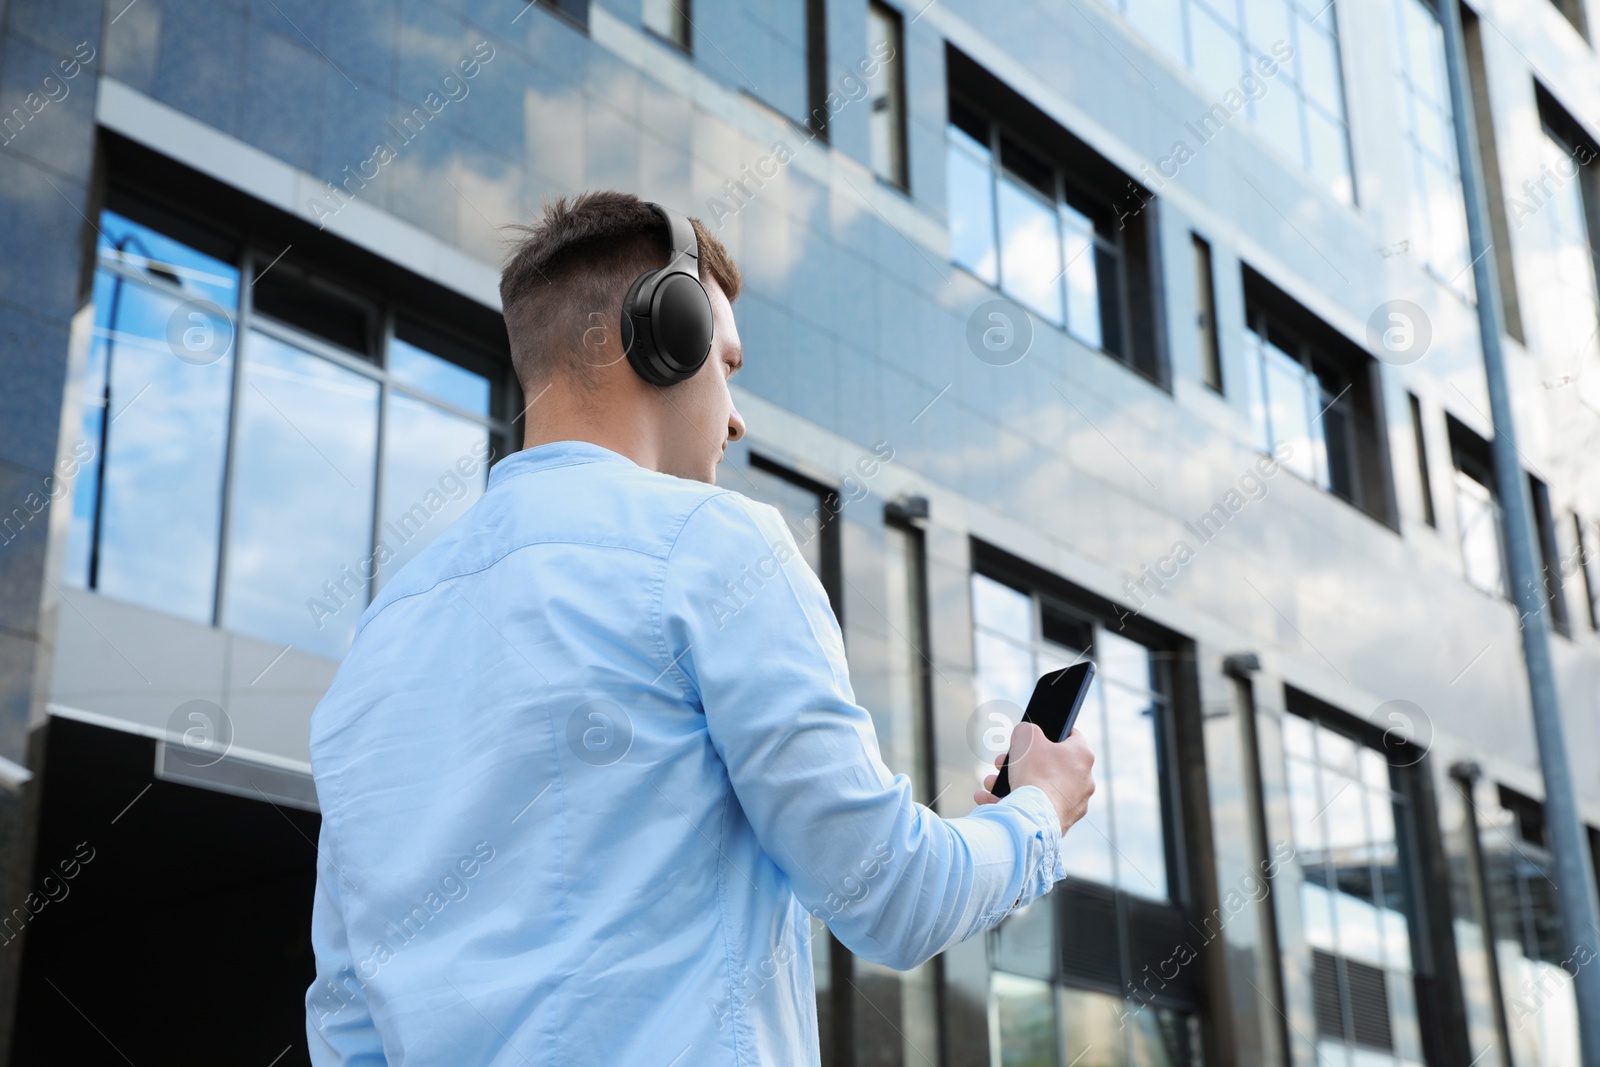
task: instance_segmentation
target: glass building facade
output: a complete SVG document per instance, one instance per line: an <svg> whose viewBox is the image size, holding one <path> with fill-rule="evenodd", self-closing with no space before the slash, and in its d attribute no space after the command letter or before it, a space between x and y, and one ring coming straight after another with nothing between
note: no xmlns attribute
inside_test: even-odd
<svg viewBox="0 0 1600 1067"><path fill-rule="evenodd" d="M317 809L306 726L376 592L483 494L490 465L521 446L526 415L498 306L506 223L530 221L547 198L622 188L697 216L729 247L746 281L736 308L747 363L733 387L750 435L729 447L718 484L777 507L830 597L884 763L939 817L963 816L1041 673L1087 658L1099 671L1078 725L1096 752L1094 799L1062 845L1069 877L989 930L903 973L854 955L815 919L811 944L822 1062L830 1067L1173 1067L1246 1062L1281 1067L1560 1067L1576 1054L1575 1001L1508 582L1455 135L1438 1L1120 0L1082 4L557 2L243 5L0 5L0 673L0 754L33 777L0 793L0 946L0 1040L16 1063L174 1060L300 1063ZM1516 20L1465 9L1466 61L1518 401L1519 449L1536 496L1563 714L1574 759L1600 739L1600 560L1600 370L1594 138L1582 91L1600 72L1574 11L1538 4ZM1431 347L1402 363L1371 332L1395 300L1415 305ZM208 975L206 1009L182 1027L152 1024L194 997L194 974ZM1579 812L1600 828L1600 783L1578 774Z"/></svg>

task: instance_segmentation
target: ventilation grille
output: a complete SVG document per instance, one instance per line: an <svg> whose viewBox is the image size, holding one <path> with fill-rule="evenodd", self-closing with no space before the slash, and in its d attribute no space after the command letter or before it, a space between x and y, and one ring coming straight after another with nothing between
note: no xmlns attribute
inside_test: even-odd
<svg viewBox="0 0 1600 1067"><path fill-rule="evenodd" d="M1121 992L1122 971L1115 897L1110 889L1085 883L1070 884L1061 883L1055 893L1062 899L1059 910L1061 966L1063 976Z"/></svg>
<svg viewBox="0 0 1600 1067"><path fill-rule="evenodd" d="M1384 970L1345 959L1346 977L1349 992L1354 1042L1360 1045L1388 1051L1393 1049L1385 974Z"/></svg>
<svg viewBox="0 0 1600 1067"><path fill-rule="evenodd" d="M1386 1051L1393 1051L1393 1041L1387 994L1387 976L1383 969L1313 950L1312 986L1315 1014L1319 1036ZM1348 1006L1352 1032L1346 1035L1344 1022L1346 1004ZM1340 974L1341 966L1344 980L1341 987Z"/></svg>
<svg viewBox="0 0 1600 1067"><path fill-rule="evenodd" d="M1128 903L1131 974L1128 993L1145 1000L1153 996L1170 1001L1195 1002L1197 973L1202 964L1200 956L1204 949L1204 939L1185 919L1182 910L1177 907L1130 899Z"/></svg>
<svg viewBox="0 0 1600 1067"><path fill-rule="evenodd" d="M1319 950L1313 950L1312 987L1317 1030L1320 1037L1341 1041L1345 1038L1336 958Z"/></svg>

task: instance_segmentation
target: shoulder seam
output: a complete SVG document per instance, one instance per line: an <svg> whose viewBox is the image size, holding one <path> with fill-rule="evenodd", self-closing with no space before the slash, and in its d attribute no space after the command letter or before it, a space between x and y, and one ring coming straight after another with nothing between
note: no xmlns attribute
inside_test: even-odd
<svg viewBox="0 0 1600 1067"><path fill-rule="evenodd" d="M402 601L429 593L443 585L459 579L480 574L496 566L512 555L527 548L543 545L570 544L632 553L664 559L670 556L671 546L666 556L660 556L644 549L631 546L606 544L594 541L554 538L528 541L510 548L494 559L479 567L445 575L425 588L398 595L380 607L378 611L359 623L355 636L359 636L362 631L386 611ZM678 535L674 534L674 547Z"/></svg>
<svg viewBox="0 0 1600 1067"><path fill-rule="evenodd" d="M673 555L681 538L682 533L694 515L712 500L727 496L738 495L729 490L719 488L714 492L708 494L684 515L673 535L672 542L662 560L653 616L660 659L666 665L661 668L661 676L673 672L680 681L685 692L694 692L693 682L678 665L678 659L671 657L665 631L664 597Z"/></svg>
<svg viewBox="0 0 1600 1067"><path fill-rule="evenodd" d="M669 562L681 538L682 532L692 518L710 501L726 497L739 495L730 490L718 488L717 491L709 494L685 514L676 532L664 558Z"/></svg>

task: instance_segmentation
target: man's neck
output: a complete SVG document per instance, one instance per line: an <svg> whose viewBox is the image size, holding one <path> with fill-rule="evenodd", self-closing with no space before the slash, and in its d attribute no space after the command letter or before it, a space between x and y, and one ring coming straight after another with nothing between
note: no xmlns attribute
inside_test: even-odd
<svg viewBox="0 0 1600 1067"><path fill-rule="evenodd" d="M618 419L613 414L598 419L593 412L583 413L550 408L544 411L536 422L530 414L522 445L523 449L558 441L584 441L595 444L627 457L640 467L659 471L659 450L642 419Z"/></svg>

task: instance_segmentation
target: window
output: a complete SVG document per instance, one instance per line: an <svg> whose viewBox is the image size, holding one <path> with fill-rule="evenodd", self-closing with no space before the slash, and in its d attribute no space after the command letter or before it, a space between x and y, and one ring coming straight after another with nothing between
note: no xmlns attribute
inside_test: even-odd
<svg viewBox="0 0 1600 1067"><path fill-rule="evenodd" d="M1530 473L1528 479L1542 567L1545 599L1551 613L1551 624L1558 632L1570 636L1570 622L1565 596L1561 558L1552 506L1547 485Z"/></svg>
<svg viewBox="0 0 1600 1067"><path fill-rule="evenodd" d="M1122 304L1118 290L1122 266L1118 236L1110 206L1096 204L1064 186L1059 173L1024 146L957 102L952 100L950 135L950 211L953 229L960 235L953 245L957 263L1000 288L1031 311L1055 325L1064 327L1086 345L1121 357L1123 351Z"/></svg>
<svg viewBox="0 0 1600 1067"><path fill-rule="evenodd" d="M980 573L972 578L978 699L980 706L1003 700L994 709L1018 721L1040 674L1092 657L1099 669L1078 725L1096 749L1097 793L1083 824L1095 832L1068 835L1067 864L1076 875L1155 900L1170 900L1167 872L1167 838L1159 772L1161 724L1166 714L1166 700L1154 681L1155 662L1149 649L1115 633L1095 633L1091 624L1047 602ZM989 762L979 761L986 774L993 770Z"/></svg>
<svg viewBox="0 0 1600 1067"><path fill-rule="evenodd" d="M931 693L923 533L908 521L892 520L886 522L884 572L888 598L883 612L888 644L887 702L871 709L883 760L892 772L909 776L916 801L926 805L932 800ZM934 959L903 973L862 959L856 959L853 981L857 992L853 1010L855 1067L916 1067L940 1061L938 986L940 962Z"/></svg>
<svg viewBox="0 0 1600 1067"><path fill-rule="evenodd" d="M825 143L829 140L827 97L829 93L826 9L826 0L804 0L803 24L805 63L805 89L807 105L806 126L817 139ZM793 8L792 4L783 7Z"/></svg>
<svg viewBox="0 0 1600 1067"><path fill-rule="evenodd" d="M1446 70L1443 33L1433 6L1425 0L1400 0L1396 5L1401 60L1398 68L1412 188L1410 238L1418 256L1432 273L1470 300L1473 294L1463 194L1461 187Z"/></svg>
<svg viewBox="0 0 1600 1067"><path fill-rule="evenodd" d="M1485 60L1482 25L1470 6L1458 6L1461 19L1466 69L1473 100L1473 113L1483 186L1490 224L1489 236L1497 253L1493 255L1506 332L1520 343L1526 344L1510 227L1507 215L1508 192L1503 180L1492 107L1489 97L1489 78Z"/></svg>
<svg viewBox="0 0 1600 1067"><path fill-rule="evenodd" d="M1552 4L1570 23L1580 36L1587 38L1586 22L1582 0L1551 0Z"/></svg>
<svg viewBox="0 0 1600 1067"><path fill-rule="evenodd" d="M947 203L953 260L1039 317L1067 331L1086 346L1106 352L1160 385L1165 380L1157 347L1156 308L1151 298L1150 195L1128 194L1137 186L1032 106L952 49L948 51L952 85L947 132ZM998 110L1019 120L1010 127L989 118Z"/></svg>
<svg viewBox="0 0 1600 1067"><path fill-rule="evenodd" d="M1512 1056L1517 1064L1549 1065L1579 1062L1573 965L1566 947L1553 877L1556 864L1545 839L1542 804L1502 786L1492 794L1499 801L1476 802L1479 844L1489 923Z"/></svg>
<svg viewBox="0 0 1600 1067"><path fill-rule="evenodd" d="M201 623L213 622L229 406L235 352L234 313L238 303L239 279L236 249L221 241L177 241L109 209L102 212L93 287L94 325L83 388L82 439L93 452L76 481L66 581ZM169 323L178 329L177 346L168 348Z"/></svg>
<svg viewBox="0 0 1600 1067"><path fill-rule="evenodd" d="M926 805L933 800L932 778L930 674L923 532L908 521L894 519L886 522L884 572L887 585L887 604L884 614L889 636L888 704L873 712L883 760L892 771L909 775L917 801Z"/></svg>
<svg viewBox="0 0 1600 1067"><path fill-rule="evenodd" d="M1393 526L1386 453L1376 415L1373 362L1369 355L1308 313L1250 269L1245 267L1246 327L1244 334L1247 393L1258 449L1278 455L1286 469L1355 505L1379 521Z"/></svg>
<svg viewBox="0 0 1600 1067"><path fill-rule="evenodd" d="M643 0L642 13L642 24L649 30L686 52L691 52L691 22L689 13L691 0Z"/></svg>
<svg viewBox="0 0 1600 1067"><path fill-rule="evenodd" d="M559 15L579 28L584 30L588 29L589 0L532 0L531 6L539 6Z"/></svg>
<svg viewBox="0 0 1600 1067"><path fill-rule="evenodd" d="M819 141L828 141L829 97L833 92L836 110L848 88L857 102L863 99L859 82L829 84L825 0L791 0L781 3L742 4L684 10L696 18L703 44L695 65L776 112L797 128L809 130Z"/></svg>
<svg viewBox="0 0 1600 1067"><path fill-rule="evenodd" d="M820 580L836 614L840 619L840 555L839 532L835 522L840 504L836 494L775 462L756 454L745 472L743 492L753 499L769 504L779 511L789 527L803 558Z"/></svg>
<svg viewBox="0 0 1600 1067"><path fill-rule="evenodd" d="M76 486L66 565L67 582L164 612L336 659L345 653L372 592L467 509L484 490L490 458L504 449L509 364L408 318L383 301L353 297L290 255L279 260L248 245L225 242L144 202L114 192L101 217L93 295L94 334L87 361L82 437L94 452Z"/></svg>
<svg viewBox="0 0 1600 1067"><path fill-rule="evenodd" d="M1192 234L1195 265L1197 324L1201 357L1202 379L1208 387L1219 393L1223 392L1211 246L1197 234Z"/></svg>
<svg viewBox="0 0 1600 1067"><path fill-rule="evenodd" d="M900 14L877 1L868 6L868 53L874 56L888 56L868 80L871 165L875 173L901 189L908 188L906 149L906 127L902 24Z"/></svg>
<svg viewBox="0 0 1600 1067"><path fill-rule="evenodd" d="M1575 542L1579 557L1578 562L1584 578L1588 618L1592 629L1600 632L1600 524L1586 521L1575 513L1573 517L1575 529Z"/></svg>
<svg viewBox="0 0 1600 1067"><path fill-rule="evenodd" d="M1389 764L1379 739L1361 740L1343 728L1346 721L1291 690L1282 724L1295 865L1299 868L1300 923L1310 959L1309 970L1319 1062L1380 1062L1420 1063L1424 1059L1418 1014L1419 986L1428 980L1418 903L1414 896L1414 766Z"/></svg>
<svg viewBox="0 0 1600 1067"><path fill-rule="evenodd" d="M819 577L837 617L841 619L840 539L837 518L839 498L829 490L761 456L753 455L750 466L743 470L742 493L777 509L787 524L803 559ZM852 1039L848 1026L851 1015L851 955L816 915L810 915L811 942L822 1064L826 1067L850 1062Z"/></svg>
<svg viewBox="0 0 1600 1067"><path fill-rule="evenodd" d="M1013 913L988 935L991 968L990 1029L1004 1064L1069 1064L1090 1044L1105 1044L1106 1063L1189 1064L1199 1052L1192 972L1186 967L1158 990L1141 991L1145 965L1163 961L1188 934L1171 857L1177 848L1171 763L1169 659L1154 649L1101 627L1092 617L1043 595L976 571L971 578L977 699L984 773L992 772L992 755L1004 748L1039 675L1090 657L1099 668L1078 724L1095 749L1097 789L1084 820L1064 839L1063 856L1071 877L1046 895Z"/></svg>
<svg viewBox="0 0 1600 1067"><path fill-rule="evenodd" d="M1474 434L1452 417L1448 421L1455 476L1456 518L1463 561L1464 575L1470 584L1491 595L1504 596L1509 593L1506 583L1506 564L1502 539L1502 518L1488 442Z"/></svg>
<svg viewBox="0 0 1600 1067"><path fill-rule="evenodd" d="M1600 411L1600 345L1596 345L1600 319L1590 215L1595 189L1591 165L1598 154L1594 143L1541 86L1535 86L1543 125L1537 143L1539 171L1529 182L1526 199L1511 205L1521 230L1526 233L1524 261L1531 265L1534 284L1529 288L1538 304L1535 341L1558 378L1574 382L1581 398Z"/></svg>
<svg viewBox="0 0 1600 1067"><path fill-rule="evenodd" d="M1341 202L1354 203L1334 4L1310 0L1118 0L1118 6L1134 26L1176 62L1192 71L1212 96L1208 118L1221 110L1228 118L1242 110L1264 138L1295 163L1317 177ZM1262 74L1276 67L1269 78Z"/></svg>
<svg viewBox="0 0 1600 1067"><path fill-rule="evenodd" d="M1436 527L1437 523L1429 467L1422 413L1419 398L1413 393L1408 393L1408 399L1412 425L1414 444L1417 460L1422 509L1424 520L1429 526Z"/></svg>
<svg viewBox="0 0 1600 1067"><path fill-rule="evenodd" d="M938 991L940 961L934 959L903 973L853 956L815 915L810 921L822 1064L852 1064L856 1067L910 1067L939 1060ZM882 688L888 699L869 707L883 760L892 772L909 776L917 802L927 804L932 797L931 715L924 549L921 530L906 520L894 519L885 524L885 600L875 602L888 626L887 669ZM838 613L843 582L839 514L844 500L835 492L757 453L742 471L741 489L747 496L775 507L785 520L806 563L814 570Z"/></svg>

